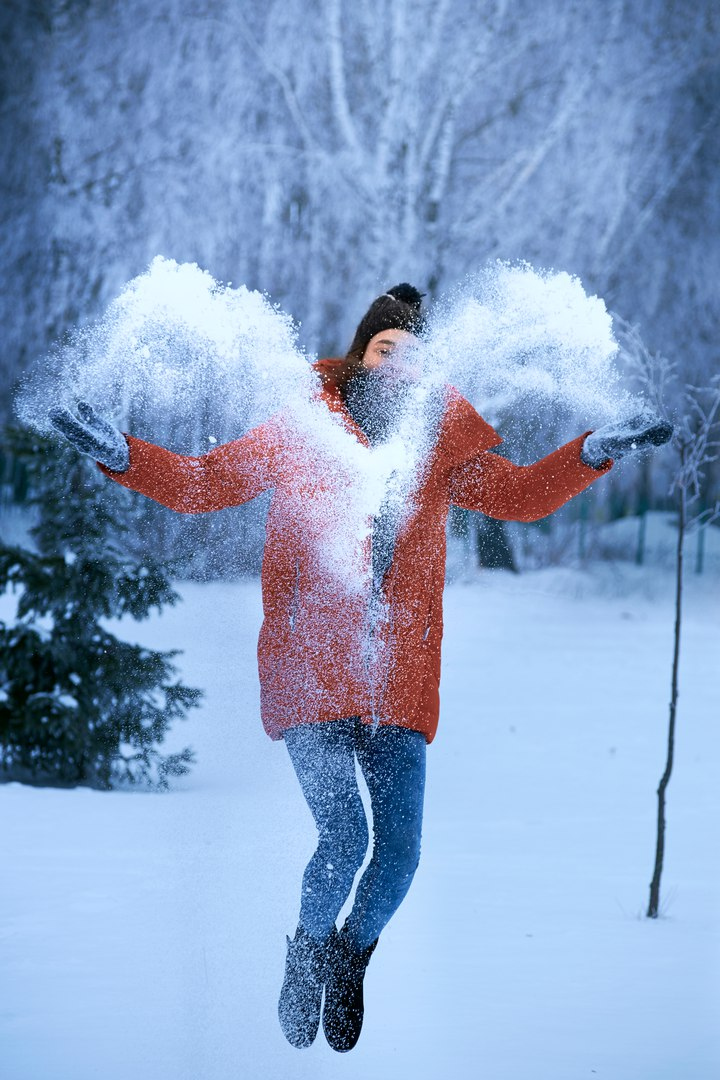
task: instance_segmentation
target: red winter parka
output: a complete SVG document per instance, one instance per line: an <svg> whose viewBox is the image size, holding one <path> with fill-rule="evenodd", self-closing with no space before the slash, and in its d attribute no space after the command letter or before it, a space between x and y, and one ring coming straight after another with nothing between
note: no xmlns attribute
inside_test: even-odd
<svg viewBox="0 0 720 1080"><path fill-rule="evenodd" d="M186 457L129 436L130 466L125 473L104 472L119 483L182 513L199 513L241 504L272 488L262 572L263 620L258 646L262 720L269 737L278 740L289 726L358 716L366 723L394 724L420 731L430 743L437 731L447 515L451 503L504 520L534 521L551 513L605 472L585 466L579 457L584 435L530 466L517 466L489 451L502 440L457 391L448 386L438 436L409 503L410 510L396 538L392 562L383 582L387 616L375 626L372 671L368 671L366 643L370 586L348 591L327 569L320 557L329 508L340 507L350 481L335 459L323 458L323 450L298 439L286 417L278 416L201 457ZM320 361L316 366L324 378L321 399L346 429L367 446L367 439L353 421L330 374L339 361ZM369 565L369 542L360 556Z"/></svg>

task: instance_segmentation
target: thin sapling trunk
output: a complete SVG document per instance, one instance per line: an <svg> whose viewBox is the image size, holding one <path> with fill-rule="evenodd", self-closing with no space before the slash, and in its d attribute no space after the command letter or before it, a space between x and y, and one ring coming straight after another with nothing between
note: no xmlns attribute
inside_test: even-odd
<svg viewBox="0 0 720 1080"><path fill-rule="evenodd" d="M650 918L657 918L659 913L660 897L660 885L663 866L666 822L665 817L665 797L673 766L676 713L678 694L678 676L682 610L683 550L686 523L686 487L682 483L679 487L679 507L676 564L675 614L674 639L666 764L657 791L658 800L656 849L654 870L650 886L650 896L646 915ZM684 465L684 448L681 448L681 469Z"/></svg>

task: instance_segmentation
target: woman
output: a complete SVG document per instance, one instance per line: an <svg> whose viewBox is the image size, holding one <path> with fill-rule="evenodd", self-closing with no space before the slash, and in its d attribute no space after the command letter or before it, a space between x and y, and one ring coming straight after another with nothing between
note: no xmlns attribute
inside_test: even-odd
<svg viewBox="0 0 720 1080"><path fill-rule="evenodd" d="M367 542L343 555L361 566L351 588L328 559L328 529L348 501L355 465L312 445L298 433L290 414L280 415L201 457L186 457L121 434L84 402L78 405L79 420L66 408L51 412L52 423L79 449L94 456L109 477L180 512L196 513L239 504L272 487L262 578L264 619L258 646L263 724L272 739L283 739L319 831L318 847L304 872L298 928L289 943L278 1011L282 1029L294 1047L311 1045L322 1017L325 1034L333 1049L346 1052L356 1044L363 1021L363 977L381 932L406 895L419 860L425 769L425 748L435 735L438 717L446 520L451 503L506 520L534 521L554 511L602 475L623 452L668 440L670 425L638 419L618 428L586 433L531 466L519 467L490 452L502 440L453 387L431 393L422 420L429 433L425 454L402 498L383 498L366 526ZM404 283L377 298L366 312L344 359L318 361L318 402L350 438L369 448L380 445L392 434L416 386L412 353L423 330L420 292ZM368 784L373 816L373 855L359 883L350 915L339 932L335 925L369 845L367 824L355 777L356 756Z"/></svg>

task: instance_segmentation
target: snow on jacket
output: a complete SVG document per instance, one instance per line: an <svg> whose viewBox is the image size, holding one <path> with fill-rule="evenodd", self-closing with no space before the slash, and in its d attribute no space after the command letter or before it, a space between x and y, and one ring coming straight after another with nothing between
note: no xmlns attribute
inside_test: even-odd
<svg viewBox="0 0 720 1080"><path fill-rule="evenodd" d="M585 434L530 466L517 466L490 451L502 440L457 391L448 386L437 438L411 498L409 511L396 538L392 561L383 581L386 617L374 621L371 665L367 645L371 574L355 574L364 587L349 590L324 557L334 506L340 510L351 480L337 461L297 437L286 417L278 416L200 457L184 456L129 436L130 466L125 473L104 472L119 483L182 513L200 513L241 504L272 488L261 577L264 617L258 644L262 720L268 736L278 740L289 726L358 716L366 723L394 724L417 730L430 742L437 733L447 515L452 503L502 520L535 521L553 512L606 471L586 467L579 457ZM368 441L351 418L332 379L325 379L320 397L347 431L365 446ZM347 550L340 556L370 566L370 542L359 552ZM320 373L331 371L334 361L319 361Z"/></svg>

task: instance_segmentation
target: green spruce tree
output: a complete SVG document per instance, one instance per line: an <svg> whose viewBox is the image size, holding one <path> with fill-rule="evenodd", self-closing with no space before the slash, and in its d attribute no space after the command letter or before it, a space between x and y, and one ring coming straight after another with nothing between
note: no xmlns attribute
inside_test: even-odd
<svg viewBox="0 0 720 1080"><path fill-rule="evenodd" d="M194 758L191 749L164 755L159 750L172 722L198 703L202 693L174 680L173 652L159 652L118 639L101 622L128 614L139 620L177 600L164 566L150 559L136 560L123 543L134 496L107 481L87 458L22 428L11 428L5 435L4 457L21 463L27 473L29 494L26 503L36 522L30 531L33 549L0 544L0 594L11 588L17 599L17 615L13 624L0 623L0 779L64 786L83 785L104 789L128 783L167 787L169 777L186 773Z"/></svg>

